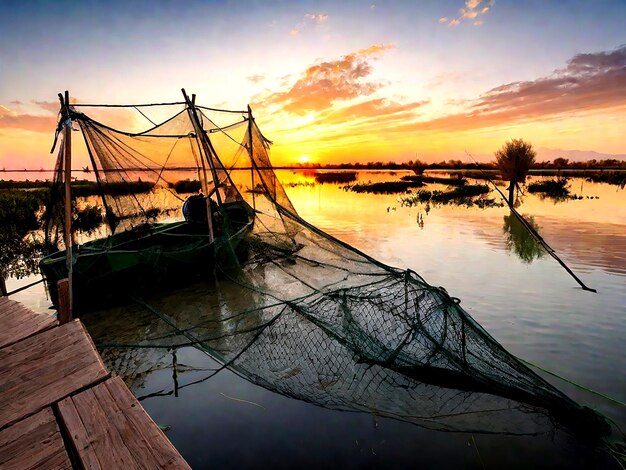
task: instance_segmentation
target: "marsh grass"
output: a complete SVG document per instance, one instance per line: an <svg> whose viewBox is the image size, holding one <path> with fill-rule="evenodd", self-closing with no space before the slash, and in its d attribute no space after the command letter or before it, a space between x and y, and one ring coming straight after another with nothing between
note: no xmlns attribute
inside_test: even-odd
<svg viewBox="0 0 626 470"><path fill-rule="evenodd" d="M421 181L391 181L389 182L384 182L368 183L349 185L344 187L345 190L349 190L358 193L387 194L391 194L406 193L411 188L415 188L425 186Z"/></svg>
<svg viewBox="0 0 626 470"><path fill-rule="evenodd" d="M317 183L323 184L326 183L349 183L357 180L357 171L339 171L337 172L315 172L314 177Z"/></svg>
<svg viewBox="0 0 626 470"><path fill-rule="evenodd" d="M530 183L527 188L528 192L533 193L537 193L544 197L547 197L555 199L568 199L573 197L570 192L568 186L568 180L564 178L553 180L538 181Z"/></svg>
<svg viewBox="0 0 626 470"><path fill-rule="evenodd" d="M448 191L441 191L437 190L433 191L422 189L411 195L400 199L401 205L406 206L412 206L420 204L451 204L469 207L476 206L481 208L494 207L502 207L504 204L492 198L480 197L489 194L490 190L488 185L479 184L477 185L468 185L460 186Z"/></svg>
<svg viewBox="0 0 626 470"><path fill-rule="evenodd" d="M426 183L435 183L444 184L450 186L461 186L467 184L467 179L466 181L460 173L452 177L441 177L418 175L409 175L401 177L401 180L406 181L410 181Z"/></svg>

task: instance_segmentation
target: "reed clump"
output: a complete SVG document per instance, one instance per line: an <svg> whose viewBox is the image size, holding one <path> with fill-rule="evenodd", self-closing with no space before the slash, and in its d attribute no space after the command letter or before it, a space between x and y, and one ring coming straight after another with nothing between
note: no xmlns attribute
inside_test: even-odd
<svg viewBox="0 0 626 470"><path fill-rule="evenodd" d="M561 179L539 181L530 183L527 188L528 192L533 193L537 193L545 197L549 197L555 199L568 199L572 197L568 187L568 180L564 178L559 178Z"/></svg>
<svg viewBox="0 0 626 470"><path fill-rule="evenodd" d="M349 190L358 193L387 194L391 194L406 193L411 188L415 188L425 186L421 181L391 181L387 182L366 183L350 185L344 187L345 190Z"/></svg>
<svg viewBox="0 0 626 470"><path fill-rule="evenodd" d="M187 194L196 193L200 191L201 187L200 181L196 180L184 179L186 180L181 180L169 185L170 188L174 189L177 193L182 194Z"/></svg>
<svg viewBox="0 0 626 470"><path fill-rule="evenodd" d="M315 172L314 177L317 183L323 184L326 183L333 183L337 184L342 183L350 183L357 180L357 171L339 171L337 172Z"/></svg>

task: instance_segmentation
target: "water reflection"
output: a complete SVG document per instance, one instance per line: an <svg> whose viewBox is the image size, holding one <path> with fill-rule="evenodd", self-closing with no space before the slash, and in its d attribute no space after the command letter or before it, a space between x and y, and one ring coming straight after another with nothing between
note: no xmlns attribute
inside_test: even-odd
<svg viewBox="0 0 626 470"><path fill-rule="evenodd" d="M505 242L507 251L514 254L525 263L531 264L534 260L542 258L546 253L544 249L536 240L529 231L518 219L514 214L504 215L504 224L502 228L505 238ZM539 228L533 216L522 215L528 224L537 232Z"/></svg>
<svg viewBox="0 0 626 470"><path fill-rule="evenodd" d="M273 392L336 411L364 412L442 431L534 436L556 432L560 427L545 409L510 398L505 388L490 388L468 379L423 368L400 369L370 360L331 331L301 317L285 314L285 305L270 305L265 298L234 283L222 280L211 284L196 284L177 291L143 300L139 299L132 305L93 313L83 319L97 344L108 367L121 376L142 400L178 395L184 388L200 386L225 368L250 382ZM178 356L190 347L206 355L206 360L195 366L180 362ZM171 382L149 390L150 375L168 370Z"/></svg>

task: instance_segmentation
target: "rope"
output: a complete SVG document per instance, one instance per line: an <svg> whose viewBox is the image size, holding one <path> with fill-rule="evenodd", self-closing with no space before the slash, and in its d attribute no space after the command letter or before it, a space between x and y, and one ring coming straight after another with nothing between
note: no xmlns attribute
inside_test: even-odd
<svg viewBox="0 0 626 470"><path fill-rule="evenodd" d="M23 286L12 291L7 293L5 296L7 297L11 295L15 294L22 291L34 286L44 281L43 277L42 279L39 280L29 284L25 286Z"/></svg>
<svg viewBox="0 0 626 470"><path fill-rule="evenodd" d="M626 407L626 403L599 392L577 383L569 379L544 368L538 365L525 360L520 358L517 359L529 366L530 366L555 377L572 385L582 390L592 394L603 398L616 404L621 406Z"/></svg>
<svg viewBox="0 0 626 470"><path fill-rule="evenodd" d="M135 109L151 123L154 125L152 126L157 126L157 124L152 120L143 112L136 106L134 106L134 110Z"/></svg>

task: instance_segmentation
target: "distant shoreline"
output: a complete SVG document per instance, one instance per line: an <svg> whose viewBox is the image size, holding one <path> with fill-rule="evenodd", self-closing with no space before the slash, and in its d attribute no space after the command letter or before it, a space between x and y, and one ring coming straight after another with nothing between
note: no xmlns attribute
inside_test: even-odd
<svg viewBox="0 0 626 470"><path fill-rule="evenodd" d="M257 169L290 170L355 170L359 171L372 170L406 170L413 171L417 169L424 170L476 170L497 171L496 165L489 163L467 163L453 161L436 163L416 165L411 162L407 163L395 163L391 162L383 163L369 163L311 164L301 164L265 167L260 167ZM574 162L559 165L552 162L541 162L532 166L531 171L546 170L572 170L583 171L587 170L604 171L626 171L626 160L607 160L602 161ZM1 168L0 173L53 173L55 169L9 169ZM197 168L185 167L166 168L166 171L196 171ZM92 169L86 172L84 168L72 169L72 173L91 173ZM141 168L129 169L129 171L154 171L154 169ZM251 167L239 167L234 170L251 170ZM108 170L98 170L106 172Z"/></svg>

